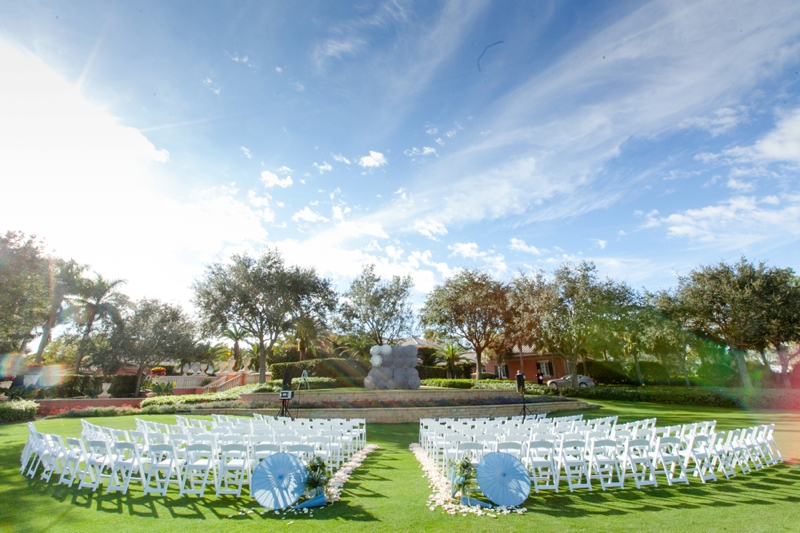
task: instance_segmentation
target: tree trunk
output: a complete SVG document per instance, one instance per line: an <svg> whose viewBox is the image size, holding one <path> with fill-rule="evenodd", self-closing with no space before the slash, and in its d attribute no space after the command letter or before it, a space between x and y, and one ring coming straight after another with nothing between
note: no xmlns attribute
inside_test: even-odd
<svg viewBox="0 0 800 533"><path fill-rule="evenodd" d="M579 387L578 376L578 366L577 368L578 361L578 357L577 355L569 360L570 367L571 367L570 371L571 377L571 386L575 388Z"/></svg>
<svg viewBox="0 0 800 533"><path fill-rule="evenodd" d="M519 351L520 371L520 373L524 376L525 374L524 367L523 348L522 343L518 343L520 344L518 345Z"/></svg>
<svg viewBox="0 0 800 533"><path fill-rule="evenodd" d="M86 327L80 344L77 353L76 359L74 365L74 373L79 373L80 365L85 354L85 350L88 345L90 333L93 326L94 316L87 317L88 318Z"/></svg>
<svg viewBox="0 0 800 533"><path fill-rule="evenodd" d="M634 361L634 365L639 385L643 385L643 378L640 367L638 353L637 354L635 350L632 355L633 355Z"/></svg>
<svg viewBox="0 0 800 533"><path fill-rule="evenodd" d="M136 385L134 393L134 397L138 398L140 395L140 390L144 375L143 372L143 368L139 368L138 370L137 368L136 381Z"/></svg>
<svg viewBox="0 0 800 533"><path fill-rule="evenodd" d="M47 319L43 326L42 337L38 348L36 354L34 362L36 364L41 364L44 350L51 339L52 329L55 323L57 310L55 309L51 309Z"/></svg>
<svg viewBox="0 0 800 533"><path fill-rule="evenodd" d="M266 379L266 349L265 349L263 337L259 337L259 383L261 384L265 383Z"/></svg>
<svg viewBox="0 0 800 533"><path fill-rule="evenodd" d="M481 367L481 355L482 350L476 348L475 353L476 351L476 381L480 381Z"/></svg>
<svg viewBox="0 0 800 533"><path fill-rule="evenodd" d="M753 386L747 369L745 360L744 355L744 351L740 349L732 349L733 354L735 358L742 385L745 388L752 388Z"/></svg>
<svg viewBox="0 0 800 533"><path fill-rule="evenodd" d="M781 343L778 345L777 350L781 368L781 377L784 388L792 389L792 385L789 376L788 370L789 364L789 360L788 351L785 345Z"/></svg>
<svg viewBox="0 0 800 533"><path fill-rule="evenodd" d="M246 370L241 368L242 359L241 357L241 353L239 345L238 340L234 340L233 355L235 362L234 366L234 370Z"/></svg>

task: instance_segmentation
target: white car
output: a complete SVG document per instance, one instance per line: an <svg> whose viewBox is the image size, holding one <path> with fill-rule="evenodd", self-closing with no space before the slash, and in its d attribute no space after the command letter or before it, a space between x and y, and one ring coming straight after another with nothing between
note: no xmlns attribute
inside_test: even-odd
<svg viewBox="0 0 800 533"><path fill-rule="evenodd" d="M567 387L572 387L572 379L571 375L567 375L560 378L551 379L547 381L547 385L552 388ZM592 387L596 386L596 382L591 378L582 375L578 375L578 387Z"/></svg>

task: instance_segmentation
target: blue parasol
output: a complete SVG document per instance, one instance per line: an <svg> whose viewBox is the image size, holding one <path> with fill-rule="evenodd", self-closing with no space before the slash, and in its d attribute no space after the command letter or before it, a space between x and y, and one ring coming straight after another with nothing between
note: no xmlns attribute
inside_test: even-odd
<svg viewBox="0 0 800 533"><path fill-rule="evenodd" d="M319 507L323 507L327 504L326 498L324 492L314 497L309 499L308 499L294 507L296 509L310 508Z"/></svg>
<svg viewBox="0 0 800 533"><path fill-rule="evenodd" d="M517 506L523 503L528 497L530 493L531 483L529 474L523 464L511 454L497 452L493 452L483 456L476 469L478 485L485 496L497 505L508 507Z"/></svg>
<svg viewBox="0 0 800 533"><path fill-rule="evenodd" d="M285 509L298 501L304 492L307 476L306 465L296 456L285 453L277 453L267 457L260 462L254 471L251 482L251 494L255 500L265 508L270 509Z"/></svg>

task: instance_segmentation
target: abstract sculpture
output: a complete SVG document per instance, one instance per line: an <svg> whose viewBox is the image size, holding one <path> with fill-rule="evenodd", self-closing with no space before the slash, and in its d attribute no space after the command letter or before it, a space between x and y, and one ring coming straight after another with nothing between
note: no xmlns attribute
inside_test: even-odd
<svg viewBox="0 0 800 533"><path fill-rule="evenodd" d="M420 379L416 367L418 363L416 346L393 346L386 345L380 346L376 345L370 349L372 367L364 381L364 386L369 389L418 389L420 385Z"/></svg>

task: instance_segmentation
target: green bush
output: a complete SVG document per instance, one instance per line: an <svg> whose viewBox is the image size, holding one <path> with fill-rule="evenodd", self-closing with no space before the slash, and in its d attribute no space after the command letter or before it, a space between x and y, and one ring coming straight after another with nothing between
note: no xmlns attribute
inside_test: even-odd
<svg viewBox="0 0 800 533"><path fill-rule="evenodd" d="M670 379L669 373L663 365L657 362L647 361L640 361L639 366L645 383L667 383ZM631 368L630 374L635 376L635 369Z"/></svg>
<svg viewBox="0 0 800 533"><path fill-rule="evenodd" d="M697 377L699 382L705 385L721 387L729 386L735 383L737 379L737 374L730 366L717 363L711 363L709 364L702 364L697 371Z"/></svg>
<svg viewBox="0 0 800 533"><path fill-rule="evenodd" d="M424 366L420 365L415 367L419 374L420 379L424 380L429 379L447 379L447 369L443 367L431 366Z"/></svg>
<svg viewBox="0 0 800 533"><path fill-rule="evenodd" d="M421 385L432 387L463 389L470 389L474 387L475 381L467 379L427 379L422 380Z"/></svg>
<svg viewBox="0 0 800 533"><path fill-rule="evenodd" d="M631 385L635 383L624 371L621 365L615 362L597 361L590 360L578 364L578 373L584 375L589 376L596 380L598 383L605 384Z"/></svg>
<svg viewBox="0 0 800 533"><path fill-rule="evenodd" d="M260 385L256 384L251 384L232 388L226 391L216 393L163 396L159 396L145 399L141 402L141 408L157 405L197 404L216 401L234 400L238 400L241 394L253 392Z"/></svg>
<svg viewBox="0 0 800 533"><path fill-rule="evenodd" d="M132 398L135 392L137 377L134 375L114 375L108 393L114 398Z"/></svg>
<svg viewBox="0 0 800 533"><path fill-rule="evenodd" d="M700 405L712 407L743 408L744 404L741 400L724 390L696 387L654 387L598 386L577 388L565 387L544 391L543 394L547 394L586 399L640 402L648 402L678 405Z"/></svg>
<svg viewBox="0 0 800 533"><path fill-rule="evenodd" d="M28 400L10 400L0 402L0 422L12 422L33 420L37 413L39 405L36 402Z"/></svg>
<svg viewBox="0 0 800 533"><path fill-rule="evenodd" d="M284 373L287 369L291 369L293 378L301 375L303 370L308 370L308 376L336 378L342 377L355 378L365 378L371 366L365 361L353 359L337 358L323 358L311 360L287 363L274 363L269 367L273 381L282 381Z"/></svg>

